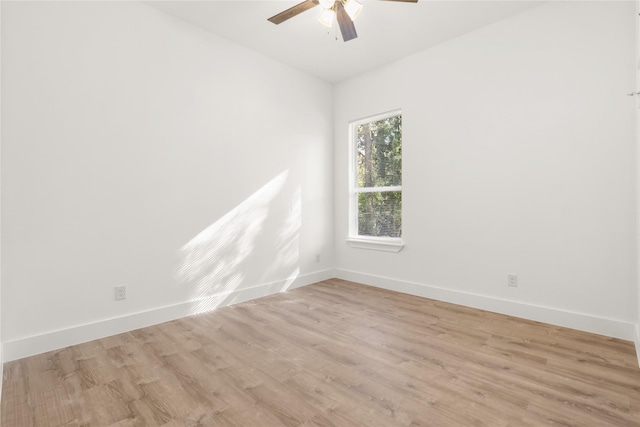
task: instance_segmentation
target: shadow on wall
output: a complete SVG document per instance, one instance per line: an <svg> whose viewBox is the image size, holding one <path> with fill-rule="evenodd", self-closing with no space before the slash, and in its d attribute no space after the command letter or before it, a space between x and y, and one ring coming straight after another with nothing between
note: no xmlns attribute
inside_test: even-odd
<svg viewBox="0 0 640 427"><path fill-rule="evenodd" d="M195 236L179 250L180 266L177 274L180 285L189 288L192 314L201 313L245 299L251 288L267 286L269 293L282 292L290 286L299 274L299 239L301 223L301 187L290 182L289 171L284 171L271 180L247 199Z"/></svg>

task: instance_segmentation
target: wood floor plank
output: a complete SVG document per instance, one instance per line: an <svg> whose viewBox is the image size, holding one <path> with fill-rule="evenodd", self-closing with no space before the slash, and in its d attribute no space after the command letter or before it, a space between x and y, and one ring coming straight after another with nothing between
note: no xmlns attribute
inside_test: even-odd
<svg viewBox="0 0 640 427"><path fill-rule="evenodd" d="M409 426L609 426L640 427L640 374L633 344L625 341L389 291L337 279L332 279L299 289L4 364L1 415L2 427L81 426L141 427L252 426L262 427Z"/></svg>

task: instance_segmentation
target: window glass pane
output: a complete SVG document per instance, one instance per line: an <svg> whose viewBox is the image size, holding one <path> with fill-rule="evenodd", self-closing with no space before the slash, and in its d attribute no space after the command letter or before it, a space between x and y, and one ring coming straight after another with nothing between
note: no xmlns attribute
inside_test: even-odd
<svg viewBox="0 0 640 427"><path fill-rule="evenodd" d="M401 192L397 191L389 192L358 193L358 234L364 236L397 237L401 237L401 205L402 203Z"/></svg>
<svg viewBox="0 0 640 427"><path fill-rule="evenodd" d="M356 129L357 173L358 187L401 186L402 130L402 116L398 115L381 120L358 125Z"/></svg>

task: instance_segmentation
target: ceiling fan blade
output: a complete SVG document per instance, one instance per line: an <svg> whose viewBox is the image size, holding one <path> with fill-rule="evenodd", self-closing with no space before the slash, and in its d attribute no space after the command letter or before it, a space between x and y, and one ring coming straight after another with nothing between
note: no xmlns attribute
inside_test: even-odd
<svg viewBox="0 0 640 427"><path fill-rule="evenodd" d="M317 0L306 0L278 14L268 18L268 22L269 21L275 24L279 24L301 13L314 7L319 4Z"/></svg>
<svg viewBox="0 0 640 427"><path fill-rule="evenodd" d="M337 7L336 11L337 19L342 35L344 42L357 38L357 35L354 24L344 8L341 2L337 2Z"/></svg>

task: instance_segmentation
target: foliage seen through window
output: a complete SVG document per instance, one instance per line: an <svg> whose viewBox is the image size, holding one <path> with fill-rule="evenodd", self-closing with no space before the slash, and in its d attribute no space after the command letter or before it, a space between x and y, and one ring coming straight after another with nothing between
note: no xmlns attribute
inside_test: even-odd
<svg viewBox="0 0 640 427"><path fill-rule="evenodd" d="M355 128L356 170L357 215L358 235L363 236L388 237L401 237L402 231L401 215L402 201L402 115L395 115L374 121L358 123Z"/></svg>

